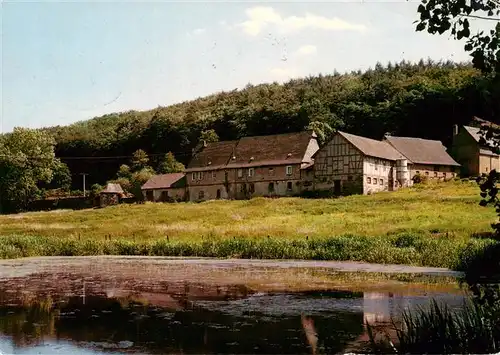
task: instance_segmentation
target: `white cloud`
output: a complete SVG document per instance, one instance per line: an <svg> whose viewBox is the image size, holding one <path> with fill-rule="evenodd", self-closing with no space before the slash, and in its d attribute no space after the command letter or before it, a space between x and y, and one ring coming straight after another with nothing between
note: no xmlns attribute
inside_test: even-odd
<svg viewBox="0 0 500 355"><path fill-rule="evenodd" d="M206 31L206 29L204 28L198 28L194 30L190 33L192 34L195 35L201 35L205 33Z"/></svg>
<svg viewBox="0 0 500 355"><path fill-rule="evenodd" d="M313 45L303 45L305 46L301 46L296 52L296 54L301 55L305 55L303 56L309 55L313 55L317 53L317 47Z"/></svg>
<svg viewBox="0 0 500 355"><path fill-rule="evenodd" d="M329 18L308 13L303 16L295 16L283 17L271 7L257 6L246 10L247 20L237 25L248 35L255 36L259 34L266 28L273 27L280 32L285 33L289 33L299 31L305 29L338 30L343 30L362 31L367 30L365 26L360 24L350 23L337 17Z"/></svg>

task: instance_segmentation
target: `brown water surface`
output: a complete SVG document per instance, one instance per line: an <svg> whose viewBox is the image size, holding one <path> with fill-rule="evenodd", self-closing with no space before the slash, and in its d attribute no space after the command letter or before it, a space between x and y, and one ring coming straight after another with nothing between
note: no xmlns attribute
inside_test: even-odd
<svg viewBox="0 0 500 355"><path fill-rule="evenodd" d="M367 339L365 320L384 328L391 318L400 316L401 310L427 304L431 296L455 308L460 308L463 301L462 291L450 279L440 284L427 281L410 283L386 277L352 273L353 264L346 266L348 273L328 264L308 264L258 263L188 260L157 258L36 258L0 262L0 354L70 354L133 353L152 354L175 353L291 354L306 353L341 353L363 349ZM443 271L429 270L432 275L454 276Z"/></svg>

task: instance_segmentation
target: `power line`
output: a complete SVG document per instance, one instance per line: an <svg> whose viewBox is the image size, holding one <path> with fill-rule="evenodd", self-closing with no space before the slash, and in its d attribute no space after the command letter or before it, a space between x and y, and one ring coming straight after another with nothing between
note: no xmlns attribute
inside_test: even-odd
<svg viewBox="0 0 500 355"><path fill-rule="evenodd" d="M133 158L133 155L117 155L115 156L75 156L71 157L57 156L55 157L61 160L109 160L116 159L114 160L123 159L129 159ZM34 160L49 160L53 158L51 158L36 156L26 156L23 158ZM186 152L171 152L175 157L184 156L190 156L193 154ZM157 153L153 154L147 154L148 157L161 157L166 155L168 153ZM5 158L19 158L15 155L10 155L0 154L0 157Z"/></svg>

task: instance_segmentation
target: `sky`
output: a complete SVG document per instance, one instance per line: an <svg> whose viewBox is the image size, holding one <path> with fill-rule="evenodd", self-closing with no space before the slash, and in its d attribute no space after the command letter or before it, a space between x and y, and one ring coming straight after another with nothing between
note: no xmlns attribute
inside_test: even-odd
<svg viewBox="0 0 500 355"><path fill-rule="evenodd" d="M109 113L133 110L145 110L180 102L217 92L243 88L250 83L283 82L292 78L370 68L379 62L426 59L464 61L469 60L461 42L455 41L447 35L439 36L415 31L418 1L396 0L391 1L369 0L306 2L195 1L183 2L151 1L147 2L107 1L47 1L27 2L2 0L1 5L2 47L2 74L0 132L8 132L17 126L33 128L68 124Z"/></svg>

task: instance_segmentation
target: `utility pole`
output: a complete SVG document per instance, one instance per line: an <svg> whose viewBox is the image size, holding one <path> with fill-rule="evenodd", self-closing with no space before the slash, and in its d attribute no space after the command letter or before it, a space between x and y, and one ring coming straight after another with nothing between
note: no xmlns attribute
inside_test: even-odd
<svg viewBox="0 0 500 355"><path fill-rule="evenodd" d="M79 174L83 176L83 197L86 197L86 175L90 175L86 173L84 173Z"/></svg>

